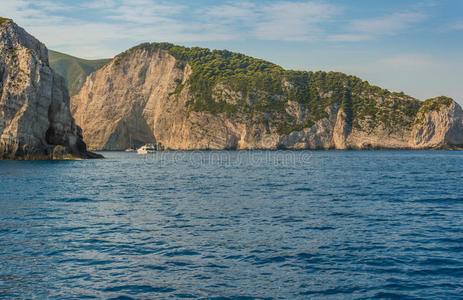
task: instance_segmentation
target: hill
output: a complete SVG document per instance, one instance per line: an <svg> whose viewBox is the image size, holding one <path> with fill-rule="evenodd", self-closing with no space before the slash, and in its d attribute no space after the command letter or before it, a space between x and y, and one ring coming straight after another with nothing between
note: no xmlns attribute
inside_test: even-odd
<svg viewBox="0 0 463 300"><path fill-rule="evenodd" d="M87 76L93 72L94 72L102 67L112 59L87 60L79 58L58 52L57 51L49 50L49 63L53 70L65 78L69 90L70 96L77 94L84 83Z"/></svg>
<svg viewBox="0 0 463 300"><path fill-rule="evenodd" d="M131 140L139 144L157 141L169 149L414 149L453 147L463 145L463 113L460 106L451 99L440 97L423 102L401 93L397 93L372 85L356 77L337 72L312 72L287 70L270 62L225 50L213 50L196 47L190 48L164 43L145 43L132 48L116 57L104 67L91 75L79 93L72 98L72 111L77 122L82 126L84 138L90 148L114 150L128 148Z"/></svg>

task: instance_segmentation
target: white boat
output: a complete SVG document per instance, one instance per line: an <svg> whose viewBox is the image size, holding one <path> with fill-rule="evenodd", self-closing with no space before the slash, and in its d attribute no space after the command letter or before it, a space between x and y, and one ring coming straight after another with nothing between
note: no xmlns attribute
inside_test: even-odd
<svg viewBox="0 0 463 300"><path fill-rule="evenodd" d="M147 144L141 147L142 148L137 149L137 153L140 154L145 154L154 153L156 150L155 146L152 144Z"/></svg>
<svg viewBox="0 0 463 300"><path fill-rule="evenodd" d="M136 150L134 146L132 144L132 139L130 134L129 136L129 148L126 149L125 152L135 152Z"/></svg>

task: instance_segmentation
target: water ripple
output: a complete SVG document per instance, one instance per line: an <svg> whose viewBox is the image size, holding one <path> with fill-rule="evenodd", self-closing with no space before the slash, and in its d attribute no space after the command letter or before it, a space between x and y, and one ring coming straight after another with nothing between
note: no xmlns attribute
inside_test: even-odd
<svg viewBox="0 0 463 300"><path fill-rule="evenodd" d="M53 299L303 299L311 298L347 299L459 299L463 290L463 171L463 154L459 152L392 151L338 152L315 151L310 153L311 160L275 167L274 161L288 155L288 162L295 161L303 152L213 152L167 152L144 157L131 153L107 152L105 160L66 162L0 162L0 298ZM241 163L227 167L211 163L216 158ZM203 157L201 166L196 160Z"/></svg>

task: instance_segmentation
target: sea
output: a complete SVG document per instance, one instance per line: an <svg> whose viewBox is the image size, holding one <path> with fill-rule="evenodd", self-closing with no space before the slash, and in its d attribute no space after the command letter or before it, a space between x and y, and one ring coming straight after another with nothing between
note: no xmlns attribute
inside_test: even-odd
<svg viewBox="0 0 463 300"><path fill-rule="evenodd" d="M146 155L124 152L101 152L107 159L72 161L0 161L0 299L366 299L461 299L463 295L463 151L161 151Z"/></svg>

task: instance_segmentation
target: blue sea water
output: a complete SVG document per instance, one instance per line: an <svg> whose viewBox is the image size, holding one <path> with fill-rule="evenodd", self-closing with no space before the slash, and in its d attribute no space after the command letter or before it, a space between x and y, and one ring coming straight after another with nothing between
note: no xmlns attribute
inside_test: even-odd
<svg viewBox="0 0 463 300"><path fill-rule="evenodd" d="M323 298L334 299L398 298L461 299L463 292L463 152L363 151L313 151L287 152L255 151L210 152L161 152L145 156L122 152L106 152L104 160L35 162L0 161L0 298L55 299L297 299Z"/></svg>

